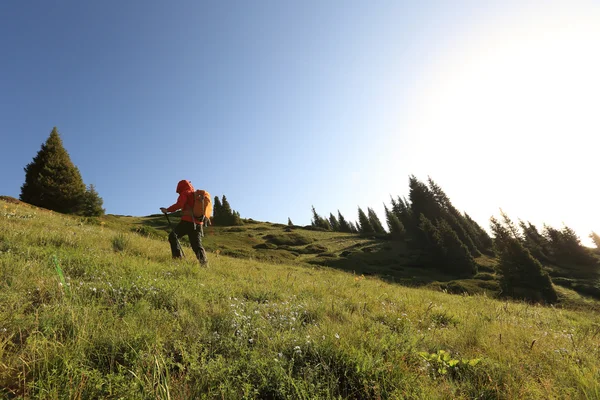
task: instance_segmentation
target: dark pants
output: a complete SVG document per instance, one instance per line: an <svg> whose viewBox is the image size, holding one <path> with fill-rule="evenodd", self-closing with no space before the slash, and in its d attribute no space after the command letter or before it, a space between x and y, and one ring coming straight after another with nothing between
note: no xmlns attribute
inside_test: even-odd
<svg viewBox="0 0 600 400"><path fill-rule="evenodd" d="M196 229L194 229L194 224L191 222L182 220L179 223L169 235L169 240L173 258L182 258L182 251L178 244L177 238L181 238L187 234L191 245L191 246L198 260L203 264L207 262L206 252L201 243L201 229L200 225L196 225Z"/></svg>

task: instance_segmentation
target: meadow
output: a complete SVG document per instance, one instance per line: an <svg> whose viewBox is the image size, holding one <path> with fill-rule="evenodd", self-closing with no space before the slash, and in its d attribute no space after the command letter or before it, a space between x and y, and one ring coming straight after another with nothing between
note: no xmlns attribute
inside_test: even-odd
<svg viewBox="0 0 600 400"><path fill-rule="evenodd" d="M497 299L493 257L480 258L480 275L468 281L453 281L437 272L419 270L410 250L376 239L247 220L243 227L207 227L204 241L211 265L202 269L184 242L187 258L173 261L166 238L168 226L163 216L82 218L67 216L4 199L0 201L0 397L10 399L389 399L600 399L600 321L597 302L558 285L561 302L553 307ZM451 294L456 286L476 288L463 294Z"/></svg>

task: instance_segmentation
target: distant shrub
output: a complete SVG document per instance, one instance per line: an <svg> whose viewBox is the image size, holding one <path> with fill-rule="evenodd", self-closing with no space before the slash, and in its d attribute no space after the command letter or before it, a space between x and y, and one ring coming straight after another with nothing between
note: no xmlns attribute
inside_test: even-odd
<svg viewBox="0 0 600 400"><path fill-rule="evenodd" d="M239 249L234 249L228 250L230 249L226 249L221 251L221 255L237 258L250 258L254 255L250 252L245 250Z"/></svg>
<svg viewBox="0 0 600 400"><path fill-rule="evenodd" d="M300 246L309 244L313 242L313 239L306 237L296 233L290 233L292 234L270 235L266 235L264 238L268 241L277 245L281 245Z"/></svg>
<svg viewBox="0 0 600 400"><path fill-rule="evenodd" d="M272 243L261 243L254 246L252 247L255 249L259 249L274 250L278 248L277 245L276 245Z"/></svg>
<svg viewBox="0 0 600 400"><path fill-rule="evenodd" d="M152 238L160 238L166 235L166 232L160 231L155 228L148 226L143 225L141 226L133 227L131 232L134 232L142 236Z"/></svg>
<svg viewBox="0 0 600 400"><path fill-rule="evenodd" d="M336 254L329 252L322 252L324 253L320 253L316 256L319 257L329 257L334 258L332 257L337 257Z"/></svg>
<svg viewBox="0 0 600 400"><path fill-rule="evenodd" d="M306 253L311 254L317 254L326 252L328 250L327 247L324 246L319 244L311 244L307 246L304 249Z"/></svg>

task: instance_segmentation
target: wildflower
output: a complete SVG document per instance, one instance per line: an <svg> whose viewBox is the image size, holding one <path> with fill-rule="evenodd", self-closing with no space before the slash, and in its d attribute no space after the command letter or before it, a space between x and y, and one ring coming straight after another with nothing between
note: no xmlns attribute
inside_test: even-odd
<svg viewBox="0 0 600 400"><path fill-rule="evenodd" d="M340 339L340 337L338 333L334 333L336 334L334 335L336 339Z"/></svg>

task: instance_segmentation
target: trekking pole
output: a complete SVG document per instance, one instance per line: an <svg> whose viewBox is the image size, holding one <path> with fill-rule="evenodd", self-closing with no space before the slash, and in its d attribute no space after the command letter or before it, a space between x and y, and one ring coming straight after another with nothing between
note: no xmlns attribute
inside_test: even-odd
<svg viewBox="0 0 600 400"><path fill-rule="evenodd" d="M175 234L174 229L173 225L172 225L168 215L166 212L163 212L167 219L169 225L171 229L171 232L174 236L176 240L178 246L180 250L183 257L185 257L185 255L181 244L176 233Z"/></svg>

